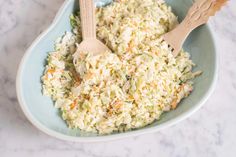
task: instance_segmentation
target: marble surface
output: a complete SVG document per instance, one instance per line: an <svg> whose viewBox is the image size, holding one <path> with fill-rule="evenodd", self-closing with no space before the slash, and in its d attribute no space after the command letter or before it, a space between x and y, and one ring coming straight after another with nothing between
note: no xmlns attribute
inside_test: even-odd
<svg viewBox="0 0 236 157"><path fill-rule="evenodd" d="M236 38L236 0L231 0L230 4L221 11L215 18L210 20L210 27L214 31L216 40L217 48L220 54L220 69L217 87L213 94L204 106L195 114L186 120L174 126L155 133L115 141L85 144L81 143L64 142L48 136L38 130L33 126L29 122L23 114L18 104L15 89L15 80L18 64L26 49L31 43L44 29L48 27L60 6L64 0L0 0L0 157L24 157L28 156L32 157L36 156L51 157L55 156L59 157L63 156L80 157L154 157L158 156L163 157L222 157L220 156L232 157L236 157L236 151L235 147L236 143L236 54L235 50Z"/></svg>

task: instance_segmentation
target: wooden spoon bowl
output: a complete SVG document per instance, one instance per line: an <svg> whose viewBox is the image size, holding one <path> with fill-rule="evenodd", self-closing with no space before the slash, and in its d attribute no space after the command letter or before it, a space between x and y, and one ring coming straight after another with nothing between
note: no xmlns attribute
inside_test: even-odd
<svg viewBox="0 0 236 157"><path fill-rule="evenodd" d="M97 55L111 50L104 44L96 38L96 29L95 10L95 6L93 0L80 0L80 11L81 23L82 35L83 41L77 46L77 50L75 54L74 55L74 60L78 57L79 53L84 52L89 52L93 54L93 55Z"/></svg>

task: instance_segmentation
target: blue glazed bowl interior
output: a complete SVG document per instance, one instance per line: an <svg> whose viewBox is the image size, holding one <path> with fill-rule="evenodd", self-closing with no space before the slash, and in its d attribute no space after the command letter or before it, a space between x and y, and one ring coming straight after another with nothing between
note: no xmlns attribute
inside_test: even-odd
<svg viewBox="0 0 236 157"><path fill-rule="evenodd" d="M58 15L56 20L47 33L42 36L33 44L24 57L21 64L21 67L18 74L18 98L21 99L21 104L25 109L33 120L45 128L53 132L68 136L85 137L90 136L88 137L102 136L100 135L87 133L87 134L82 133L78 130L72 130L68 128L65 122L61 118L59 110L54 107L52 100L48 97L42 95L41 79L40 79L43 73L48 53L54 49L54 41L65 33L65 31L70 31L71 29L69 18L70 15L78 9L78 0L68 0L65 6ZM176 110L163 114L161 120L157 121L152 124L145 127L145 128L129 131L132 132L144 131L153 128L161 128L166 123L173 122L180 117L189 113L198 107L206 98L213 84L216 74L216 55L213 40L210 32L207 26L202 26L190 34L184 45L184 49L190 53L192 59L197 65L194 70L203 70L203 74L195 79L194 90L191 95L178 106ZM173 9L174 13L178 16L180 20L184 17L188 9L192 4L192 0L165 0ZM109 1L99 1L98 5L104 5L109 3ZM104 135L107 136L112 136L118 134L128 134L126 133L113 133L113 135Z"/></svg>

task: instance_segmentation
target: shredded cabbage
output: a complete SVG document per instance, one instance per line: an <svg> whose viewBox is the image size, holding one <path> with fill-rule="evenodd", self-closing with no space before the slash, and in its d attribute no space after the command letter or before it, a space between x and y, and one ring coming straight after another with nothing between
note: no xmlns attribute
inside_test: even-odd
<svg viewBox="0 0 236 157"><path fill-rule="evenodd" d="M193 89L193 83L191 80L202 72L192 72L193 63L190 59L190 55L182 50L176 58L172 55L171 51L166 43L162 40L161 35L174 28L177 23L177 17L171 12L171 8L165 4L163 0L120 0L102 8L98 8L96 12L97 24L97 35L99 39L109 46L112 52L105 52L100 55L94 56L88 52L81 52L79 56L75 60L75 66L73 63L73 55L76 50L76 45L81 42L80 19L76 14L70 17L73 29L72 32L68 32L56 41L55 50L48 55L46 68L42 78L44 94L51 97L55 102L55 106L62 111L62 116L70 128L77 128L87 132L97 132L100 134L108 134L116 131L120 132L132 129L143 127L159 119L162 113L176 108L178 103L185 97L187 97Z"/></svg>

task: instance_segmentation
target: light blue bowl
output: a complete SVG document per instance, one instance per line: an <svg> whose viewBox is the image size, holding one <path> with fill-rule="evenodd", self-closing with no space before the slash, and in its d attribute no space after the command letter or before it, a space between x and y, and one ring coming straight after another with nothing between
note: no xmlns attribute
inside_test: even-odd
<svg viewBox="0 0 236 157"><path fill-rule="evenodd" d="M74 130L68 129L66 123L61 118L58 109L54 108L52 100L48 97L42 95L42 90L40 78L42 75L44 70L45 60L49 52L53 50L55 39L63 35L65 31L70 31L71 28L69 20L69 16L78 9L78 0L67 0L59 11L54 21L50 27L36 39L27 51L22 60L18 71L17 80L17 94L19 102L23 111L27 117L37 128L50 135L64 140L89 142L90 141L98 141L107 140L153 132L174 124L190 116L195 111L200 108L210 95L216 82L217 70L217 56L211 32L207 26L203 26L194 31L185 42L184 49L191 53L192 59L197 65L196 70L203 70L204 72L201 76L196 78L195 81L194 90L190 96L183 101L181 103L176 110L163 114L160 120L153 123L143 128L123 133L116 133L109 135L86 134L82 133L78 130ZM184 17L188 9L192 4L192 0L165 0L171 6L176 15L178 15L180 20ZM104 5L110 3L106 0L104 1L98 1L97 5Z"/></svg>

